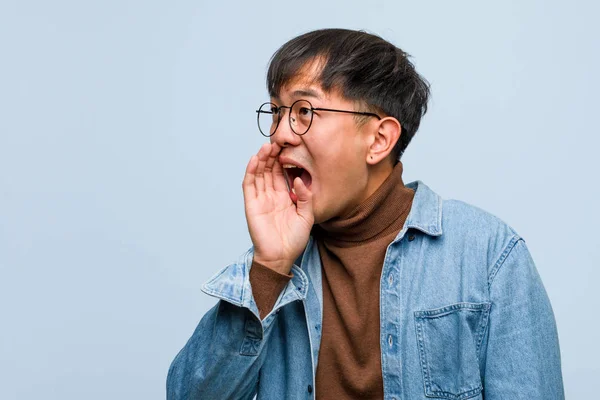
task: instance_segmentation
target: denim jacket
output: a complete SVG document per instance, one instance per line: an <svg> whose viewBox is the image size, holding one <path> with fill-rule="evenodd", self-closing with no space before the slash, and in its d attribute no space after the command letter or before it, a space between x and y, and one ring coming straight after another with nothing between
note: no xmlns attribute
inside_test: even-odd
<svg viewBox="0 0 600 400"><path fill-rule="evenodd" d="M552 308L524 239L500 219L476 207L457 200L444 200L420 180L405 185L415 190L412 207L403 228L387 249L380 280L380 344L385 400L436 399L510 399L545 400L564 399L557 331ZM218 303L204 315L190 339L172 362L167 379L167 399L252 399L255 395L259 400L312 399L320 344L323 302L320 259L316 243L311 236L302 257L291 267L294 275L282 292L271 312L261 321L253 296L248 274L254 253L251 249L236 262L222 269L201 288L204 292L219 299Z"/></svg>

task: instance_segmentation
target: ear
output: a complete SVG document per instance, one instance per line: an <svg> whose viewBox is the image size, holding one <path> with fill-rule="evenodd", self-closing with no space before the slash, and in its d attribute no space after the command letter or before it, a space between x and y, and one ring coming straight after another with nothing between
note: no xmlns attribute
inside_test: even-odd
<svg viewBox="0 0 600 400"><path fill-rule="evenodd" d="M377 164L389 156L400 137L402 128L401 125L397 119L393 117L385 117L379 121L378 129L373 133L372 140L367 152L367 158L366 160L368 164L373 165Z"/></svg>

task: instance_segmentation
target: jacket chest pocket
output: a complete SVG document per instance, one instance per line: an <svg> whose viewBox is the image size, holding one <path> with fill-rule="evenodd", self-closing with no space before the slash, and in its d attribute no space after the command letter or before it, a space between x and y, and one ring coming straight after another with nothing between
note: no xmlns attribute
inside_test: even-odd
<svg viewBox="0 0 600 400"><path fill-rule="evenodd" d="M490 303L458 303L436 309L419 311L414 312L417 340L424 383L425 395L429 397L456 400L467 399L478 395L483 391L479 365L480 347L485 333L489 317Z"/></svg>

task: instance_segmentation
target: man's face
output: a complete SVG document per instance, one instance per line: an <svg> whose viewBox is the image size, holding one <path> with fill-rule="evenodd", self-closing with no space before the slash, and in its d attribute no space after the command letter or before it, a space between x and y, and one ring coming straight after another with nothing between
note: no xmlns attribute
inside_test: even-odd
<svg viewBox="0 0 600 400"><path fill-rule="evenodd" d="M353 114L349 114L323 111L314 111L313 122L307 133L301 136L296 134L291 130L288 117L289 109L285 109L282 119L275 133L270 139L282 148L279 158L290 184L300 170L287 168L290 164L299 166L306 171L301 177L313 195L313 207L315 220L317 224L350 211L368 197L368 166L367 162L370 130L377 129L377 120L374 118L359 127ZM303 73L283 87L278 97L270 100L278 106L289 106L295 101L301 99L307 100L315 107L357 111L354 102L348 101L335 92L325 93L315 81L310 69L305 68Z"/></svg>

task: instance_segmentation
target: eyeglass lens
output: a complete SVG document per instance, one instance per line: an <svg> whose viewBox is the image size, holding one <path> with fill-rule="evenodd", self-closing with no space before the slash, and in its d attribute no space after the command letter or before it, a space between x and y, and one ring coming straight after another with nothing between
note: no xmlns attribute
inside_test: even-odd
<svg viewBox="0 0 600 400"><path fill-rule="evenodd" d="M260 131L264 136L272 136L280 125L286 111L290 107L282 106L279 107L272 103L265 103L258 109L258 123ZM311 126L313 115L312 107L311 103L305 100L298 100L292 104L288 118L289 124L293 132L299 135L305 134Z"/></svg>

